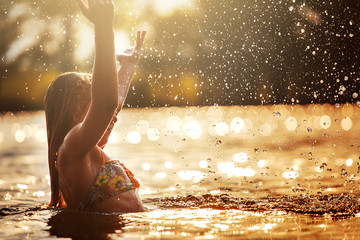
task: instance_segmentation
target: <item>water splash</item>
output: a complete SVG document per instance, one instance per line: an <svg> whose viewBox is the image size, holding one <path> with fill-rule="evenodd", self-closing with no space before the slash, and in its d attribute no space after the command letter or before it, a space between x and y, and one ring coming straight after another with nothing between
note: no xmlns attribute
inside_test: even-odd
<svg viewBox="0 0 360 240"><path fill-rule="evenodd" d="M360 202L359 198L360 194L344 194L338 195L328 194L289 196L284 196L281 198L274 198L270 197L262 199L237 198L227 194L214 195L210 194L203 194L201 195L192 195L171 197L167 197L159 199L157 204L162 208L205 208L223 210L235 209L245 211L262 212L262 213L278 211L285 211L291 213L309 214L316 216L330 215L334 218L345 218L353 216L360 212Z"/></svg>

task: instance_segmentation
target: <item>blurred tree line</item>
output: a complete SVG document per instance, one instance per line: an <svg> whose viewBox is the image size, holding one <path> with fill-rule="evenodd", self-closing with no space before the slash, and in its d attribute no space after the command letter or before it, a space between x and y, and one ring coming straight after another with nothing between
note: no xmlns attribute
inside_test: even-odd
<svg viewBox="0 0 360 240"><path fill-rule="evenodd" d="M182 0L188 5L168 10L166 14L158 12L154 6L157 0L147 1L143 0L115 1L116 13L115 28L119 31L135 34L136 30L144 28L149 31L143 53L125 105L133 107L184 105L237 105L262 104L360 103L359 91L360 67L359 57L360 49L359 1L281 0L274 1L252 0ZM81 57L75 52L87 42L93 43L92 35L81 35L82 31L92 26L81 15L74 0L57 1L53 0L21 0L15 1L3 0L0 4L0 110L17 110L42 109L44 95L48 85L59 73L67 71L91 71L93 50L90 44L85 46L87 57Z"/></svg>

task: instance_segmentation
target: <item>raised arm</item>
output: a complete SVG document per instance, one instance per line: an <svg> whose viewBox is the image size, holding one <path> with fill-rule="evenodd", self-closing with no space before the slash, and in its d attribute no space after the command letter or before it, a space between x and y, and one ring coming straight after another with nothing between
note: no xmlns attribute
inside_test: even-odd
<svg viewBox="0 0 360 240"><path fill-rule="evenodd" d="M138 31L136 41L134 47L127 49L123 53L116 56L120 64L120 66L117 73L118 77L118 92L119 96L118 101L118 107L116 113L120 111L124 103L130 86L131 80L135 70L136 65L139 59L141 50L146 33L146 31Z"/></svg>
<svg viewBox="0 0 360 240"><path fill-rule="evenodd" d="M72 151L76 154L82 155L87 153L90 149L96 145L103 135L111 121L118 104L117 76L116 69L113 23L114 17L114 8L112 0L89 0L88 6L81 0L77 0L81 10L86 17L94 24L95 32L95 54L92 78L91 95L91 100L88 111L84 119L70 131L66 138L67 138ZM71 147L73 143L77 147Z"/></svg>

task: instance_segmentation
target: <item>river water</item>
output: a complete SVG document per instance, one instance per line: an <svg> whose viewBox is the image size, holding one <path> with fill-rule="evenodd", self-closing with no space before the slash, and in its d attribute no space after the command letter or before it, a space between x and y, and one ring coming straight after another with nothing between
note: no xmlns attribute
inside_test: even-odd
<svg viewBox="0 0 360 240"><path fill-rule="evenodd" d="M140 194L148 211L144 213L120 214L99 214L49 208L44 207L50 198L45 121L44 112L7 113L0 116L0 239L48 239L61 238L86 239L358 239L360 231L359 176L360 148L359 132L360 108L356 105L301 105L183 107L125 109L120 113L119 120L105 150L126 164L134 173L141 183Z"/></svg>

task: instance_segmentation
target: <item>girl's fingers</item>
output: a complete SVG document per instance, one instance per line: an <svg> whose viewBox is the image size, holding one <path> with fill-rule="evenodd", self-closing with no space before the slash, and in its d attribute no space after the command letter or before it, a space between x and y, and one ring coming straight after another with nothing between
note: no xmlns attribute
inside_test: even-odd
<svg viewBox="0 0 360 240"><path fill-rule="evenodd" d="M146 34L146 31L142 31L141 34L141 38L143 42Z"/></svg>
<svg viewBox="0 0 360 240"><path fill-rule="evenodd" d="M137 40L140 39L141 33L141 31L137 31Z"/></svg>
<svg viewBox="0 0 360 240"><path fill-rule="evenodd" d="M141 32L140 34L140 31L137 31L137 37L135 43L135 48L137 49L141 47L140 36Z"/></svg>
<svg viewBox="0 0 360 240"><path fill-rule="evenodd" d="M146 33L146 31L137 31L137 36L136 43L135 45L136 49L140 49L142 47Z"/></svg>
<svg viewBox="0 0 360 240"><path fill-rule="evenodd" d="M146 31L141 31L140 38L139 40L141 47L142 45L143 44L146 33Z"/></svg>

